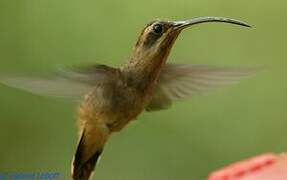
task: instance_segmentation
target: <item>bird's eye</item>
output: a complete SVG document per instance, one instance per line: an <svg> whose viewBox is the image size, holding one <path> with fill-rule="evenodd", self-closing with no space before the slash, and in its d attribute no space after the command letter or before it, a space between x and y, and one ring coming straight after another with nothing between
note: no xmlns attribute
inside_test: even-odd
<svg viewBox="0 0 287 180"><path fill-rule="evenodd" d="M163 30L163 28L161 24L155 24L153 27L153 31L158 34L161 34Z"/></svg>

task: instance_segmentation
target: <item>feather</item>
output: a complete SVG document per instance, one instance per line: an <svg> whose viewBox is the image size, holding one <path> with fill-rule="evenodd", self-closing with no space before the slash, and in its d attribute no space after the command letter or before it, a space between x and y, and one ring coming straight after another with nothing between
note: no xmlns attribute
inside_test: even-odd
<svg viewBox="0 0 287 180"><path fill-rule="evenodd" d="M145 108L150 111L155 110L164 109L171 104L171 101L175 101L185 99L192 96L205 94L210 91L226 85L237 83L241 79L250 75L254 74L258 68L240 67L225 67L202 65L173 64L166 64L163 68L161 72L156 86L156 90L150 104ZM150 106L153 104L160 104L161 107L157 106L155 109ZM165 97L165 99L161 98L159 101L158 97Z"/></svg>
<svg viewBox="0 0 287 180"><path fill-rule="evenodd" d="M56 75L50 78L31 77L11 76L0 76L0 82L5 85L23 90L34 94L48 96L60 97L64 98L77 99L81 98L84 94L89 92L93 87L100 83L107 82L114 79L117 74L117 69L113 68L103 65L94 65L90 66L74 68L61 68L61 71L58 71Z"/></svg>

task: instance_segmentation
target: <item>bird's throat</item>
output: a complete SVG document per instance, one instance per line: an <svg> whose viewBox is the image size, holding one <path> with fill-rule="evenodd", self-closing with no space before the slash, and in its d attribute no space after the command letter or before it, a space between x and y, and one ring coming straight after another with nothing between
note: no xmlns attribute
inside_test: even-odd
<svg viewBox="0 0 287 180"><path fill-rule="evenodd" d="M140 52L136 52L130 59L127 64L122 67L124 68L122 68L127 80L127 83L131 85L136 87L142 91L147 91L149 90L153 87L157 80L162 68L166 62L168 56L170 51L170 48L169 50L165 50L165 53L161 53L143 54Z"/></svg>
<svg viewBox="0 0 287 180"><path fill-rule="evenodd" d="M179 34L174 35L169 37L165 39L159 43L151 47L146 47L138 42L134 49L132 54L130 58L126 64L121 68L126 78L127 84L134 86L140 90L145 92L146 91L152 91L155 84L160 74L161 70L165 64L168 57L170 53L172 47L178 35Z"/></svg>

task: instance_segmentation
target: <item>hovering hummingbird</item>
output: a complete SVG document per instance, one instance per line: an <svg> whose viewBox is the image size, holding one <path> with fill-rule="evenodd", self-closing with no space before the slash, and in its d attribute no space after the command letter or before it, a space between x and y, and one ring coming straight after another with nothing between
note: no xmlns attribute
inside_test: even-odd
<svg viewBox="0 0 287 180"><path fill-rule="evenodd" d="M192 96L203 93L211 89L236 82L241 78L249 75L254 72L252 68L224 67L220 67L204 65L172 64L166 63L168 56L175 41L182 30L197 24L209 22L218 22L229 23L243 26L250 27L247 23L241 21L223 17L200 17L189 20L179 21L156 20L151 22L143 29L127 62L119 68L115 68L105 65L94 65L83 67L75 67L67 69L61 75L54 79L50 79L23 77L4 77L1 79L2 83L37 94L62 97L77 98L82 97L79 107L79 116L80 136L78 145L72 165L72 176L73 180L88 180L94 170L96 163L103 151L105 144L113 132L118 132L145 110L150 112L169 108L174 101L185 99Z"/></svg>

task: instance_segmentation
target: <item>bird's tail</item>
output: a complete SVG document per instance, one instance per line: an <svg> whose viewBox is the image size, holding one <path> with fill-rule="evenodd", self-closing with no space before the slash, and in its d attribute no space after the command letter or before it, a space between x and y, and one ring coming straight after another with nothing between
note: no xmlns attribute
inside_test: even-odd
<svg viewBox="0 0 287 180"><path fill-rule="evenodd" d="M81 136L72 165L72 179L75 180L89 180L94 170L96 164L103 150L104 145L108 137L109 133L108 129L102 126L102 127L85 127L81 135Z"/></svg>

